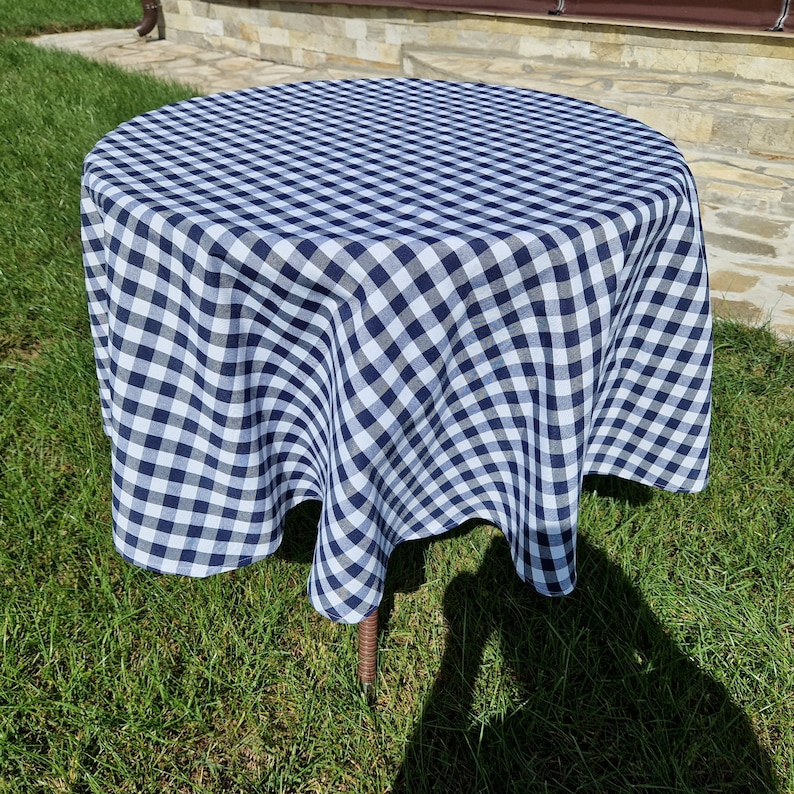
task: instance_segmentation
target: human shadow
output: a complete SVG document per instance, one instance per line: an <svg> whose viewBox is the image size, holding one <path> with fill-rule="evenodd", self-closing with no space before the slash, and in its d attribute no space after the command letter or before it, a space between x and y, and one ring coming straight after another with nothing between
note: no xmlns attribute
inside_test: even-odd
<svg viewBox="0 0 794 794"><path fill-rule="evenodd" d="M517 578L504 537L494 537L477 572L456 575L445 592L443 607L449 630L440 669L409 742L392 789L393 794L439 793L537 794L637 792L760 794L779 791L769 758L759 745L745 714L732 703L724 687L706 674L677 646L626 576L604 553L580 537L578 548L579 584L573 594L559 599L544 598ZM427 553L438 537L401 544L392 554L380 616L381 638L387 642L395 594L414 591L425 582ZM292 509L278 557L301 564L311 563L321 505L309 501ZM638 506L652 498L653 490L611 477L588 477L582 489ZM511 701L497 709L483 708L483 701L496 694ZM443 536L447 539L468 533L480 522L472 521Z"/></svg>
<svg viewBox="0 0 794 794"><path fill-rule="evenodd" d="M457 575L445 592L444 609L449 631L440 670L412 735L392 790L394 794L492 792L550 793L565 792L776 792L777 788L769 758L759 746L746 716L730 699L725 689L703 671L677 647L627 577L599 550L580 538L578 554L580 582L574 594L557 600L541 597L516 577L505 539L494 538L477 572ZM643 489L626 490L621 484L615 486L624 497L643 499ZM598 493L608 492L613 484L599 479ZM509 701L492 708L488 702L499 695ZM418 563L424 552L417 550L413 563Z"/></svg>

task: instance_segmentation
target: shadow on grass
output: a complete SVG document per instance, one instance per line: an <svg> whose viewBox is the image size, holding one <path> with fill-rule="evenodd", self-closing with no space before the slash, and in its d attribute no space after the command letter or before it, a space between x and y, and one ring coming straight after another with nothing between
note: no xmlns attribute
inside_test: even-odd
<svg viewBox="0 0 794 794"><path fill-rule="evenodd" d="M579 538L579 584L574 594L558 600L541 597L515 577L507 543L500 537L493 540L477 572L456 575L444 595L444 609L449 631L441 667L406 750L393 790L394 794L426 792L734 792L758 793L778 791L769 759L758 744L745 715L730 700L724 688L706 674L675 645L628 579L603 553ZM625 501L646 500L647 488L597 478L598 492L603 494L614 488ZM417 545L413 561L401 559L400 570L421 569L424 550ZM394 582L394 589L413 588L414 582ZM510 704L492 705L499 691ZM493 652L498 644L501 662Z"/></svg>
<svg viewBox="0 0 794 794"><path fill-rule="evenodd" d="M274 558L304 565L312 563L318 532L318 524L321 516L322 502L314 500L308 500L297 505L289 510L286 518L283 538Z"/></svg>
<svg viewBox="0 0 794 794"><path fill-rule="evenodd" d="M440 670L408 744L392 794L493 792L498 793L698 792L759 794L778 791L768 757L759 746L745 714L731 702L726 691L678 648L622 571L601 552L580 537L578 552L579 584L572 595L559 599L544 598L516 577L506 541L500 536L492 541L477 572L458 574L444 595L444 611L449 630ZM381 638L387 640L395 592L411 592L424 584L426 551L438 538L401 544L392 555L386 592L380 608ZM279 556L301 563L311 562L320 505L308 502L293 511ZM652 490L614 478L587 478L584 488L637 506L651 498ZM481 522L473 521L444 536L449 538L469 533Z"/></svg>

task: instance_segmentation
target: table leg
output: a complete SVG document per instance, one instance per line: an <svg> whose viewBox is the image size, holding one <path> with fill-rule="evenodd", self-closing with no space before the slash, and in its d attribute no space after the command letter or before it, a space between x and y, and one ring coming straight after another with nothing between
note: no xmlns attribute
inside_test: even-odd
<svg viewBox="0 0 794 794"><path fill-rule="evenodd" d="M365 693L369 696L374 689L376 675L377 655L378 621L378 612L377 607L373 613L359 623L358 654L358 679Z"/></svg>

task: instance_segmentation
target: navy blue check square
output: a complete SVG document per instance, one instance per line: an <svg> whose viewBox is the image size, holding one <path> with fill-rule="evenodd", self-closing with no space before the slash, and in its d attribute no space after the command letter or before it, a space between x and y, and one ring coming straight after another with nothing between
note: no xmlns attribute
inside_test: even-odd
<svg viewBox="0 0 794 794"><path fill-rule="evenodd" d="M202 577L248 565L277 550L288 509L309 498L323 504L308 593L315 608L335 621L358 622L380 603L390 552L403 541L437 535L475 517L499 526L508 540L518 575L544 595L563 595L574 589L577 518L582 477L589 473L612 474L672 491L696 492L706 485L709 447L711 327L704 246L693 179L679 151L665 137L630 118L574 99L507 87L401 79L301 83L227 93L178 103L130 120L102 139L85 159L82 187L82 224L86 280L105 430L112 440L113 534L118 551L134 564L162 572Z"/></svg>

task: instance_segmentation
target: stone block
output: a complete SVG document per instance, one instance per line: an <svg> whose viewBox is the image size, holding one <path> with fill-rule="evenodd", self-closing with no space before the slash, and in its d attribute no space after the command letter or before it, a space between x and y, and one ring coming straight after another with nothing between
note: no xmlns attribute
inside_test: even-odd
<svg viewBox="0 0 794 794"><path fill-rule="evenodd" d="M656 130L675 140L677 130L679 113L678 109L659 105L655 106L651 105L637 105L629 104L626 111L627 115L639 120Z"/></svg>
<svg viewBox="0 0 794 794"><path fill-rule="evenodd" d="M377 64L392 65L399 64L401 60L401 55L400 48L392 45L388 45L373 41L359 40L354 43L354 50L355 56L362 61L371 62Z"/></svg>
<svg viewBox="0 0 794 794"><path fill-rule="evenodd" d="M591 41L590 46L591 57L600 63L606 63L618 65L622 62L624 48L621 44L601 41Z"/></svg>
<svg viewBox="0 0 794 794"><path fill-rule="evenodd" d="M203 18L204 34L207 36L215 36L222 37L224 34L224 23L222 19Z"/></svg>
<svg viewBox="0 0 794 794"><path fill-rule="evenodd" d="M418 46L425 47L429 46L429 34L430 28L423 25L400 25L401 31L401 41L393 41L386 39L385 43L397 46Z"/></svg>
<svg viewBox="0 0 794 794"><path fill-rule="evenodd" d="M292 51L287 47L274 45L270 45L266 43L261 43L259 49L259 55L260 59L282 64L297 64L297 62L292 60Z"/></svg>
<svg viewBox="0 0 794 794"><path fill-rule="evenodd" d="M789 342L790 344L794 344L794 324L791 323L794 319L794 309L789 308L781 313L776 312L774 316L772 329L778 337Z"/></svg>
<svg viewBox="0 0 794 794"><path fill-rule="evenodd" d="M326 36L322 38L322 50L328 58L333 55L341 55L345 57L352 57L355 45L352 41L343 36Z"/></svg>
<svg viewBox="0 0 794 794"><path fill-rule="evenodd" d="M458 30L448 27L434 27L428 28L428 33L427 42L428 46L441 47L456 47L458 40Z"/></svg>
<svg viewBox="0 0 794 794"><path fill-rule="evenodd" d="M280 24L286 26L291 30L296 30L313 33L322 33L326 32L325 16L300 13L279 12L280 20Z"/></svg>
<svg viewBox="0 0 794 794"><path fill-rule="evenodd" d="M622 65L655 71L698 73L700 53L690 50L681 51L659 47L637 46L630 46L625 48Z"/></svg>
<svg viewBox="0 0 794 794"><path fill-rule="evenodd" d="M643 94L665 95L669 92L669 87L666 82L656 80L634 81L624 80L615 80L611 88L615 92L634 94L640 93ZM600 90L603 83L599 83L599 90ZM582 84L590 84L582 82Z"/></svg>
<svg viewBox="0 0 794 794"><path fill-rule="evenodd" d="M398 46L402 46L406 38L406 26L394 23L386 23L384 26L384 43Z"/></svg>
<svg viewBox="0 0 794 794"><path fill-rule="evenodd" d="M213 49L217 49L226 53L247 54L245 51L245 42L242 42L239 38L225 37L216 37L217 41L213 45Z"/></svg>
<svg viewBox="0 0 794 794"><path fill-rule="evenodd" d="M769 57L779 59L794 59L794 48L792 40L789 36L777 37L777 42L768 38L764 40L751 40L747 42L743 50L744 54L753 57ZM788 31L790 24L790 19L786 26Z"/></svg>
<svg viewBox="0 0 794 794"><path fill-rule="evenodd" d="M739 116L716 115L713 120L710 142L716 145L725 146L742 149L748 148L753 119Z"/></svg>
<svg viewBox="0 0 794 794"><path fill-rule="evenodd" d="M259 43L259 27L249 23L241 22L239 25L239 30L241 38L245 41L251 43Z"/></svg>
<svg viewBox="0 0 794 794"><path fill-rule="evenodd" d="M289 24L290 27L299 27L303 29L335 37L347 37L346 24L348 20L346 17L330 14L317 15L315 18L320 21L319 27L315 30L315 25L309 21L310 15L301 14L299 20L294 18L299 15L290 15L289 21L285 19L284 24Z"/></svg>
<svg viewBox="0 0 794 794"><path fill-rule="evenodd" d="M344 22L344 32L345 36L351 39L368 39L368 23L363 19L346 19Z"/></svg>
<svg viewBox="0 0 794 794"><path fill-rule="evenodd" d="M515 58L499 58L493 59L483 58L481 59L471 59L472 67L471 71L490 72L496 75L503 75L510 80L516 75L524 77L527 74L526 63L523 59Z"/></svg>
<svg viewBox="0 0 794 794"><path fill-rule="evenodd" d="M484 32L493 32L499 24L499 18L491 15L484 14L481 16L473 16L465 15L458 18L456 26L458 30L464 30Z"/></svg>
<svg viewBox="0 0 794 794"><path fill-rule="evenodd" d="M206 23L210 21L201 17L199 17L190 15L192 16L182 16L180 29L195 34L206 35L207 31ZM221 35L222 33L222 26L221 28Z"/></svg>
<svg viewBox="0 0 794 794"><path fill-rule="evenodd" d="M226 19L222 20L223 28L223 36L229 38L234 38L240 40L242 40L239 21L235 20Z"/></svg>
<svg viewBox="0 0 794 794"><path fill-rule="evenodd" d="M777 119L756 120L752 125L749 140L750 152L759 153L791 154L793 150L794 136L794 119L781 120Z"/></svg>
<svg viewBox="0 0 794 794"><path fill-rule="evenodd" d="M685 110L683 109L678 112L675 135L677 140L690 143L706 143L711 139L713 122L713 118L710 114L692 110Z"/></svg>
<svg viewBox="0 0 794 794"><path fill-rule="evenodd" d="M367 15L366 18L368 22L376 22L385 24L395 18L393 14L388 12L395 9L389 9L377 6L371 6ZM397 10L405 13L406 9L398 9Z"/></svg>
<svg viewBox="0 0 794 794"><path fill-rule="evenodd" d="M385 43L385 30L386 24L384 21L376 19L367 20L367 29L366 38L383 43Z"/></svg>
<svg viewBox="0 0 794 794"><path fill-rule="evenodd" d="M316 68L324 66L327 62L327 57L324 52L320 52L308 50L293 49L289 51L288 62L294 64L308 68Z"/></svg>
<svg viewBox="0 0 794 794"><path fill-rule="evenodd" d="M479 50L500 49L494 40L494 36L492 32L479 30L463 29L456 30L456 46L464 49Z"/></svg>
<svg viewBox="0 0 794 794"><path fill-rule="evenodd" d="M518 48L518 54L523 57L548 57L558 59L574 60L578 59L589 60L591 55L590 42L579 40L573 40L548 38L543 40L522 38Z"/></svg>
<svg viewBox="0 0 794 794"><path fill-rule="evenodd" d="M297 30L287 31L287 43L290 48L297 49L306 49L318 51L324 49L328 37L318 34Z"/></svg>
<svg viewBox="0 0 794 794"><path fill-rule="evenodd" d="M259 28L259 39L261 44L272 46L290 47L290 32L284 28L277 27Z"/></svg>
<svg viewBox="0 0 794 794"><path fill-rule="evenodd" d="M245 16L246 18L246 22L255 27L268 27L272 25L271 15L271 11L267 9L257 7L248 9Z"/></svg>
<svg viewBox="0 0 794 794"><path fill-rule="evenodd" d="M599 101L595 103L605 108L613 110L624 115L631 115L628 111L628 106L625 102L609 99L610 100Z"/></svg>
<svg viewBox="0 0 794 794"><path fill-rule="evenodd" d="M175 29L171 30L172 35L171 40L181 44L202 48L206 48L206 45L201 35L187 30Z"/></svg>
<svg viewBox="0 0 794 794"><path fill-rule="evenodd" d="M420 9L393 7L378 7L378 17L386 22L390 21L396 23L409 25L414 24L424 24L426 21L426 13Z"/></svg>
<svg viewBox="0 0 794 794"><path fill-rule="evenodd" d="M699 58L699 70L701 74L728 75L735 75L737 64L737 56L729 53L709 51L701 51Z"/></svg>
<svg viewBox="0 0 794 794"><path fill-rule="evenodd" d="M170 16L167 21L168 27L168 36L169 40L182 42L182 38L174 38L173 33L181 34L183 31L188 32L188 20L191 18L180 15L176 14L177 15Z"/></svg>
<svg viewBox="0 0 794 794"><path fill-rule="evenodd" d="M649 27L648 28L628 26L622 29L624 41L627 46L647 48L658 48L667 49L679 53L690 50L701 49L701 37L690 32L671 29L665 29Z"/></svg>
<svg viewBox="0 0 794 794"><path fill-rule="evenodd" d="M241 9L238 7L228 5L224 3L211 3L209 6L207 16L214 19L218 19L236 21L240 19L241 15Z"/></svg>
<svg viewBox="0 0 794 794"><path fill-rule="evenodd" d="M760 211L766 211L771 207L781 203L785 194L784 191L766 190L751 190L743 189L740 195L741 200L747 202L754 202L756 207Z"/></svg>
<svg viewBox="0 0 794 794"><path fill-rule="evenodd" d="M794 56L790 59L775 58L756 56L738 56L737 61L735 75L740 78L773 84L781 84L794 86Z"/></svg>

